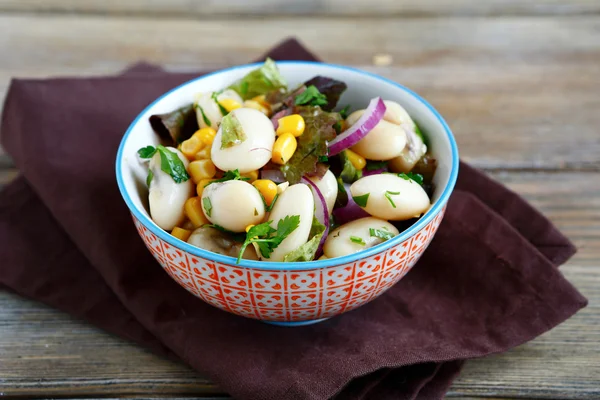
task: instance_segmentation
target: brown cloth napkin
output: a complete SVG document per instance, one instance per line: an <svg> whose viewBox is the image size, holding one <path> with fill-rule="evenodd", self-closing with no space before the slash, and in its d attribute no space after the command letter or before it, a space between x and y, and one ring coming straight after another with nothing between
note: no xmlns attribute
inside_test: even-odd
<svg viewBox="0 0 600 400"><path fill-rule="evenodd" d="M10 290L53 306L84 319L108 331L141 344L162 355L182 359L238 399L441 399L466 359L501 352L534 338L570 317L587 303L556 268L575 252L573 245L547 220L520 197L462 162L457 187L449 202L446 216L428 250L408 275L378 299L354 311L315 325L293 328L277 327L229 314L207 305L176 284L156 263L137 234L115 182L114 161L120 139L133 118L158 95L198 74L168 74L145 64L120 77L81 79L14 80L5 101L0 139L23 175L0 192L0 283ZM292 39L269 52L274 59L316 59Z"/></svg>

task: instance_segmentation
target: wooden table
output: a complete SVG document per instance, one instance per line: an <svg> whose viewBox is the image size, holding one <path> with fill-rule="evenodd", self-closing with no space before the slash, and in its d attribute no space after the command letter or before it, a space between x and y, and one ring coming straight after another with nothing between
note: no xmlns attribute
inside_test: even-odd
<svg viewBox="0 0 600 400"><path fill-rule="evenodd" d="M4 98L11 77L36 77L117 73L133 61L146 60L174 70L194 70L240 64L254 58L284 37L294 35L328 62L352 65L389 77L420 92L444 115L456 134L462 157L524 196L561 228L579 247L579 253L561 269L590 301L590 305L569 321L531 342L506 353L468 362L447 397L478 398L599 399L600 391L600 2L596 0L493 0L377 0L319 0L305 1L261 0L250 2L188 1L0 0L0 98ZM0 396L101 397L224 397L223 391L185 366L168 361L38 303L0 291ZM0 154L0 183L9 182L17 173L8 156Z"/></svg>

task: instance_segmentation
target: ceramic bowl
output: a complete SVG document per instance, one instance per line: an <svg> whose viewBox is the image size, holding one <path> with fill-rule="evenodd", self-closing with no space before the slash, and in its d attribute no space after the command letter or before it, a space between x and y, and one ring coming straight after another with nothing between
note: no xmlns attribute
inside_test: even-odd
<svg viewBox="0 0 600 400"><path fill-rule="evenodd" d="M376 246L348 256L320 261L287 263L243 260L237 265L234 258L210 252L177 239L161 229L151 219L147 207L146 169L139 163L136 153L139 148L160 143L148 121L149 116L170 111L190 103L195 93L219 90L229 85L260 64L238 66L203 76L183 84L162 95L141 112L128 128L119 147L116 163L116 172L119 189L132 214L136 229L149 250L168 274L184 288L206 302L227 312L272 323L291 326L309 324L347 312L373 300L397 283L417 262L431 241L442 220L446 205L457 178L459 158L456 144L449 127L437 111L417 94L393 81L364 71L343 66L311 62L277 62L281 72L292 87L317 75L329 76L345 82L348 87L338 104L351 104L354 109L366 107L370 99L377 96L398 102L405 108L426 134L431 152L439 163L434 178L435 189L432 200L433 206L416 223L396 237Z"/></svg>

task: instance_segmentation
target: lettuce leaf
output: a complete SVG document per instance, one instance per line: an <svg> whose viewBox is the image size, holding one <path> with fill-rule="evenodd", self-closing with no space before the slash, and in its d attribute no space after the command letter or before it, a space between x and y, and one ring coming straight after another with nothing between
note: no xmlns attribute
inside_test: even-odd
<svg viewBox="0 0 600 400"><path fill-rule="evenodd" d="M308 261L314 260L321 239L324 233L326 226L321 224L314 216L309 237L310 238L307 242L291 252L285 255L283 261L285 262Z"/></svg>
<svg viewBox="0 0 600 400"><path fill-rule="evenodd" d="M267 58L262 66L257 69L252 71L236 83L232 84L229 88L234 90L245 100L250 99L256 96L266 94L272 91L282 88L287 89L287 83L279 71L275 62L271 59Z"/></svg>
<svg viewBox="0 0 600 400"><path fill-rule="evenodd" d="M199 129L194 108L192 104L180 108L168 113L162 114L157 114L150 116L149 121L154 131L164 140L169 140L176 144L178 144L191 137L193 133Z"/></svg>
<svg viewBox="0 0 600 400"><path fill-rule="evenodd" d="M304 132L298 139L298 144L297 149L288 163L282 166L281 170L286 180L293 184L298 183L304 175L314 175L318 173L317 165L320 157L328 155L327 142L333 140L336 135L333 125L340 120L339 114L326 112L317 106L304 106L295 108L294 112L299 114L304 118L305 124L305 128Z"/></svg>
<svg viewBox="0 0 600 400"><path fill-rule="evenodd" d="M339 99L343 92L347 89L347 85L343 82L331 78L320 76L315 76L315 77L305 82L304 85L307 87L314 86L321 94L325 96L327 100L327 104L321 106L323 110L328 111L333 110L336 106Z"/></svg>

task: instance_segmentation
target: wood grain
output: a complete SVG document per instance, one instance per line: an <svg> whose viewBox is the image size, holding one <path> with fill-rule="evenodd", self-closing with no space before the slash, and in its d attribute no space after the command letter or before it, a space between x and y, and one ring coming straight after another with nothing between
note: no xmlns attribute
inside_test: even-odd
<svg viewBox="0 0 600 400"><path fill-rule="evenodd" d="M492 175L521 194L548 216L581 250L568 264L561 268L566 276L590 300L590 305L565 323L529 343L502 354L468 362L465 369L448 394L448 398L481 397L567 399L600 399L600 266L598 262L600 255L600 182L592 173L570 172L553 173L543 172L499 172ZM0 393L10 396L58 395L67 393L71 396L149 396L156 393L162 396L188 396L219 395L220 390L184 366L158 358L141 349L37 303L20 299L5 292L0 292Z"/></svg>
<svg viewBox="0 0 600 400"><path fill-rule="evenodd" d="M200 1L180 0L130 0L126 1L110 0L0 0L0 12L40 12L114 15L126 15L192 18L204 18L214 16L224 16L231 17L245 15L259 16L266 15L368 16L386 17L480 15L490 16L507 15L580 15L600 12L600 4L594 0L535 0L531 1L513 0L436 0L432 1L414 0L379 0L375 2L368 0L321 0L299 1L293 0L217 1L204 0Z"/></svg>
<svg viewBox="0 0 600 400"><path fill-rule="evenodd" d="M0 97L5 94L10 77L36 77L116 73L135 61L145 60L165 66L171 70L201 70L243 63L255 58L286 35L295 34L310 48L330 62L356 66L400 82L422 94L446 117L457 138L462 156L476 165L487 169L547 169L600 170L600 115L597 111L600 107L600 16L569 18L554 17L518 18L444 18L390 19L280 18L239 22L213 19L200 23L186 20L118 17L48 15L40 16L0 15L0 46L9 57L0 57ZM390 67L374 67L371 60L379 52L393 57ZM252 41L240 39L252 36Z"/></svg>

